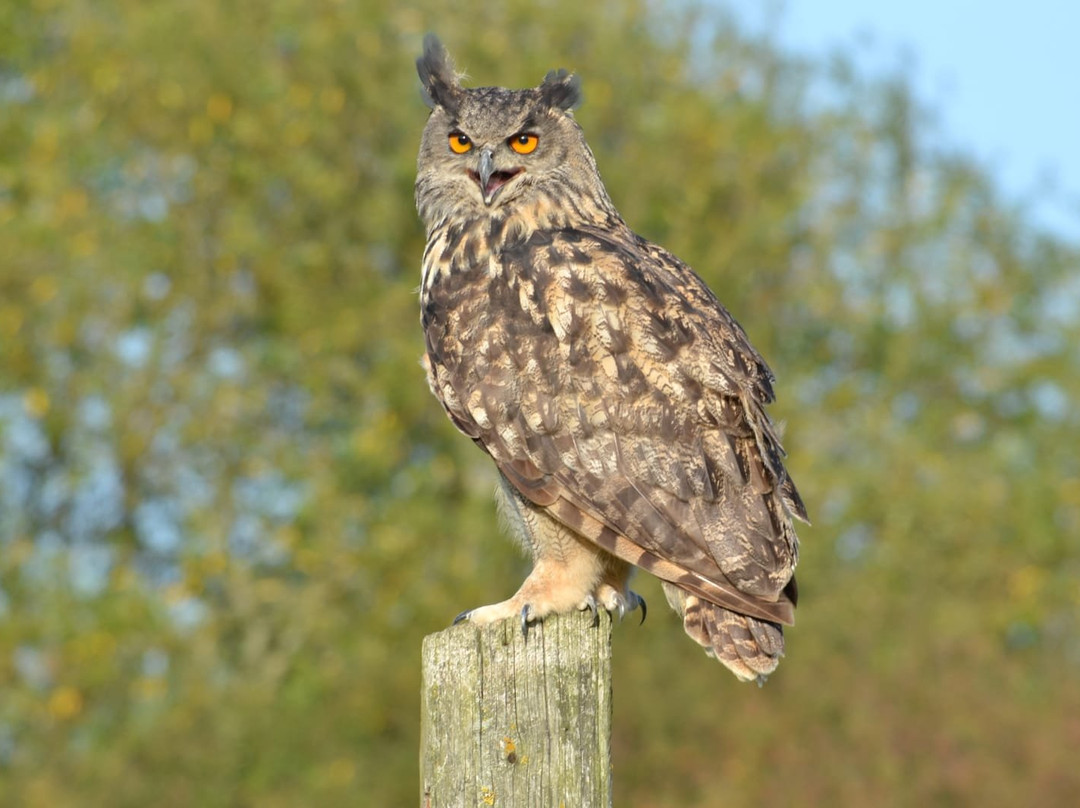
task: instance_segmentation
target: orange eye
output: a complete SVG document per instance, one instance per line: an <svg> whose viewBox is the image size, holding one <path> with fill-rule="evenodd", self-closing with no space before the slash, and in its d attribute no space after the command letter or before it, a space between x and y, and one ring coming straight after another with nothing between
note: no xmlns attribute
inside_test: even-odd
<svg viewBox="0 0 1080 808"><path fill-rule="evenodd" d="M510 138L508 142L511 148L516 152L523 155L532 153L537 147L539 139L537 135L528 133L519 133Z"/></svg>
<svg viewBox="0 0 1080 808"><path fill-rule="evenodd" d="M454 132L449 135L449 145L451 150L457 154L464 154L470 151L473 146L472 142L469 137L462 133L458 132Z"/></svg>

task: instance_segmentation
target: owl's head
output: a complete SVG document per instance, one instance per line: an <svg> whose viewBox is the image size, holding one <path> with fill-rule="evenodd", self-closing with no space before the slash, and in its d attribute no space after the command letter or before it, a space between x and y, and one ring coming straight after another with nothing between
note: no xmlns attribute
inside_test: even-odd
<svg viewBox="0 0 1080 808"><path fill-rule="evenodd" d="M443 221L491 216L497 212L509 214L516 207L564 202L569 194L609 207L593 157L571 110L581 102L580 81L566 70L550 71L538 87L514 91L499 87L463 88L449 55L436 36L428 34L417 65L425 100L432 110L423 133L419 155L416 193L419 212L429 228Z"/></svg>

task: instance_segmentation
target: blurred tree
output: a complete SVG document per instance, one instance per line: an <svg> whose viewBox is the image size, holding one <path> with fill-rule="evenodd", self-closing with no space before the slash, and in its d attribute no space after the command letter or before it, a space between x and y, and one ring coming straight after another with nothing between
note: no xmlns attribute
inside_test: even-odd
<svg viewBox="0 0 1080 808"><path fill-rule="evenodd" d="M398 805L415 799L420 638L463 608L508 594L523 562L497 534L489 463L455 433L424 387L415 297L422 237L411 203L415 150L425 114L412 66L423 32L436 29L477 82L531 86L552 66L580 71L588 99L579 114L614 198L632 226L695 265L739 318L777 371L792 467L817 523L805 532L800 619L782 670L762 691L737 686L685 640L670 616L619 630L615 659L618 804L1066 803L1080 788L1072 751L1080 742L1080 424L1080 294L1077 247L1036 231L997 195L983 168L926 146L925 114L902 80L865 81L845 62L805 64L746 34L716 9L687 2L676 13L648 3L395 4L370 0L179 2L12 0L0 9L0 454L0 799L15 805ZM640 582L652 603L664 602L654 582Z"/></svg>

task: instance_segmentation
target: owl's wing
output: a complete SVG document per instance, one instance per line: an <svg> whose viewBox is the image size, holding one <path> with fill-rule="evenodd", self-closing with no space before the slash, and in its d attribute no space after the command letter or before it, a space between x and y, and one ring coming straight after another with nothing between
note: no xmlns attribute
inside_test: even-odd
<svg viewBox="0 0 1080 808"><path fill-rule="evenodd" d="M772 400L771 374L736 322L690 269L664 250L630 234L624 241L582 229L537 234L504 253L497 274L481 281L471 306L462 307L467 279L442 284L460 316L455 344L430 341L432 384L456 424L489 453L507 479L535 504L614 554L719 605L766 620L791 624L795 596L792 578L798 547L790 517L805 518L805 509L783 465L781 444L763 406Z"/></svg>

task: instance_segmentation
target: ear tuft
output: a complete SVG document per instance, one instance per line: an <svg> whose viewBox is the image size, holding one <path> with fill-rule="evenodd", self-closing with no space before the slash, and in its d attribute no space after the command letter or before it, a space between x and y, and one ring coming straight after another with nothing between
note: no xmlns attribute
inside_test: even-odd
<svg viewBox="0 0 1080 808"><path fill-rule="evenodd" d="M568 111L580 105L582 100L581 83L579 77L563 69L550 71L545 77L539 89L543 100L550 106L559 108Z"/></svg>
<svg viewBox="0 0 1080 808"><path fill-rule="evenodd" d="M458 108L463 91L449 54L436 35L429 33L424 37L423 54L416 61L417 71L423 86L423 99L429 107L441 106L453 115Z"/></svg>

